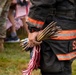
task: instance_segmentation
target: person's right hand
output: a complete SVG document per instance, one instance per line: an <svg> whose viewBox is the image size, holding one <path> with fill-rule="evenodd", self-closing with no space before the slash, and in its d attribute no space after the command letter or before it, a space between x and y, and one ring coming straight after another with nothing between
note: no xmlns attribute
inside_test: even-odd
<svg viewBox="0 0 76 75"><path fill-rule="evenodd" d="M28 45L29 47L33 47L41 44L41 40L40 42L36 41L38 40L36 39L39 34L39 32L35 32L31 33L29 32L28 36L29 42L28 40Z"/></svg>

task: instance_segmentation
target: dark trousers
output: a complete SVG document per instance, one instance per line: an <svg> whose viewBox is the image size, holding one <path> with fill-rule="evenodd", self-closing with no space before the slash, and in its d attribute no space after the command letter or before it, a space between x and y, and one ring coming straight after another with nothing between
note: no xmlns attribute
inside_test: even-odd
<svg viewBox="0 0 76 75"><path fill-rule="evenodd" d="M58 73L42 73L42 75L66 75L65 72L60 72ZM68 73L67 75L72 75Z"/></svg>
<svg viewBox="0 0 76 75"><path fill-rule="evenodd" d="M66 75L63 73L42 73L42 75Z"/></svg>
<svg viewBox="0 0 76 75"><path fill-rule="evenodd" d="M70 64L67 60L65 63L64 69L65 67L65 70L61 72L55 72L51 73L45 72L41 72L41 75L72 75L72 71L71 68L72 70L71 66L71 62ZM57 68L57 67L56 66L56 68Z"/></svg>

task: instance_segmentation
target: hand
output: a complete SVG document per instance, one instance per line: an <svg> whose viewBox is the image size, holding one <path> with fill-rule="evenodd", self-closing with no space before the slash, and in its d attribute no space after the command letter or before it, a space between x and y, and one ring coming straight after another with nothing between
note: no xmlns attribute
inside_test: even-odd
<svg viewBox="0 0 76 75"><path fill-rule="evenodd" d="M40 30L38 33L37 32L32 33L28 32L28 37L29 37L29 39L28 38L25 38L25 39L21 40L20 46L23 48L23 52L25 49L26 51L32 50L33 46L35 46L35 45L39 45L41 42L39 42L36 40L34 41L35 42L35 44L33 44L32 40L31 40L33 37L30 36L34 36L35 37L36 36L38 36L41 32ZM29 41L30 38L31 42ZM37 34L38 34L38 35ZM35 35L35 36L34 35ZM32 42L32 43L31 42Z"/></svg>
<svg viewBox="0 0 76 75"><path fill-rule="evenodd" d="M28 41L28 46L31 47L36 46L41 44L41 42L38 42L37 39L36 39L39 34L39 32L32 32L34 33L29 33L28 35L29 43Z"/></svg>

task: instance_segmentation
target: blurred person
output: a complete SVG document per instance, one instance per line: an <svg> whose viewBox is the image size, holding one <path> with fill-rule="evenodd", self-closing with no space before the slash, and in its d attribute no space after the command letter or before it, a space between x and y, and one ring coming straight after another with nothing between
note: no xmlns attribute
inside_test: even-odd
<svg viewBox="0 0 76 75"><path fill-rule="evenodd" d="M20 40L17 35L16 28L16 27L18 28L22 27L21 26L23 26L24 30L28 32L26 22L26 18L28 14L29 10L29 2L27 1L26 3L26 0L24 4L23 2L22 4L18 2L14 2L14 0L13 1L10 8L8 16L8 18L12 25L10 31L10 35L6 37L5 42L19 42ZM7 26L8 28L8 23ZM15 0L15 1L16 1L17 0ZM21 0L19 0L19 1L20 1ZM21 23L21 21L22 21L22 22ZM20 27L19 27L19 26L20 26Z"/></svg>
<svg viewBox="0 0 76 75"><path fill-rule="evenodd" d="M0 51L4 50L4 46L3 42L4 44L4 39L6 36L6 25L5 27L6 23L5 25L6 21L6 20L8 13L11 2L11 0L0 0Z"/></svg>

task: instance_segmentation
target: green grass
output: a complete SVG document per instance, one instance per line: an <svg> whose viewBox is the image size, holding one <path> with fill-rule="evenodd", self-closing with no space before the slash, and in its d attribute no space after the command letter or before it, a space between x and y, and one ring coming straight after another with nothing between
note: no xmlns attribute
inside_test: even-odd
<svg viewBox="0 0 76 75"><path fill-rule="evenodd" d="M21 72L23 68L24 70L27 66L26 62L27 64L29 60L29 53L28 52L26 53L27 52L22 52L22 50L19 46L19 44L5 44L5 51L1 53L0 54L0 75L21 75Z"/></svg>
<svg viewBox="0 0 76 75"><path fill-rule="evenodd" d="M75 60L72 65L72 71L73 75L76 75L76 60Z"/></svg>
<svg viewBox="0 0 76 75"><path fill-rule="evenodd" d="M22 75L22 70L25 69L26 69L27 65L27 64L29 61L30 56L29 58L29 52L22 52L22 50L18 43L16 44L5 44L5 51L1 53L0 54L0 75ZM72 66L73 66L73 75L76 75L76 62L75 60ZM39 71L35 71L34 70L33 75L39 75Z"/></svg>
<svg viewBox="0 0 76 75"><path fill-rule="evenodd" d="M30 52L26 52L24 51L23 53L21 46L20 48L20 44L18 43L13 44L7 43L9 44L5 44L5 50L4 51L0 53L0 75L22 75L22 70L26 69L27 68L27 64L28 64L30 58L29 53ZM72 66L73 67L72 71L73 69L73 74L71 75L76 75L76 62L75 60ZM38 71L34 71L33 74L34 75L39 75L40 71L39 73L39 69ZM22 38L22 36L18 36L21 38ZM24 34L23 38L25 36Z"/></svg>

